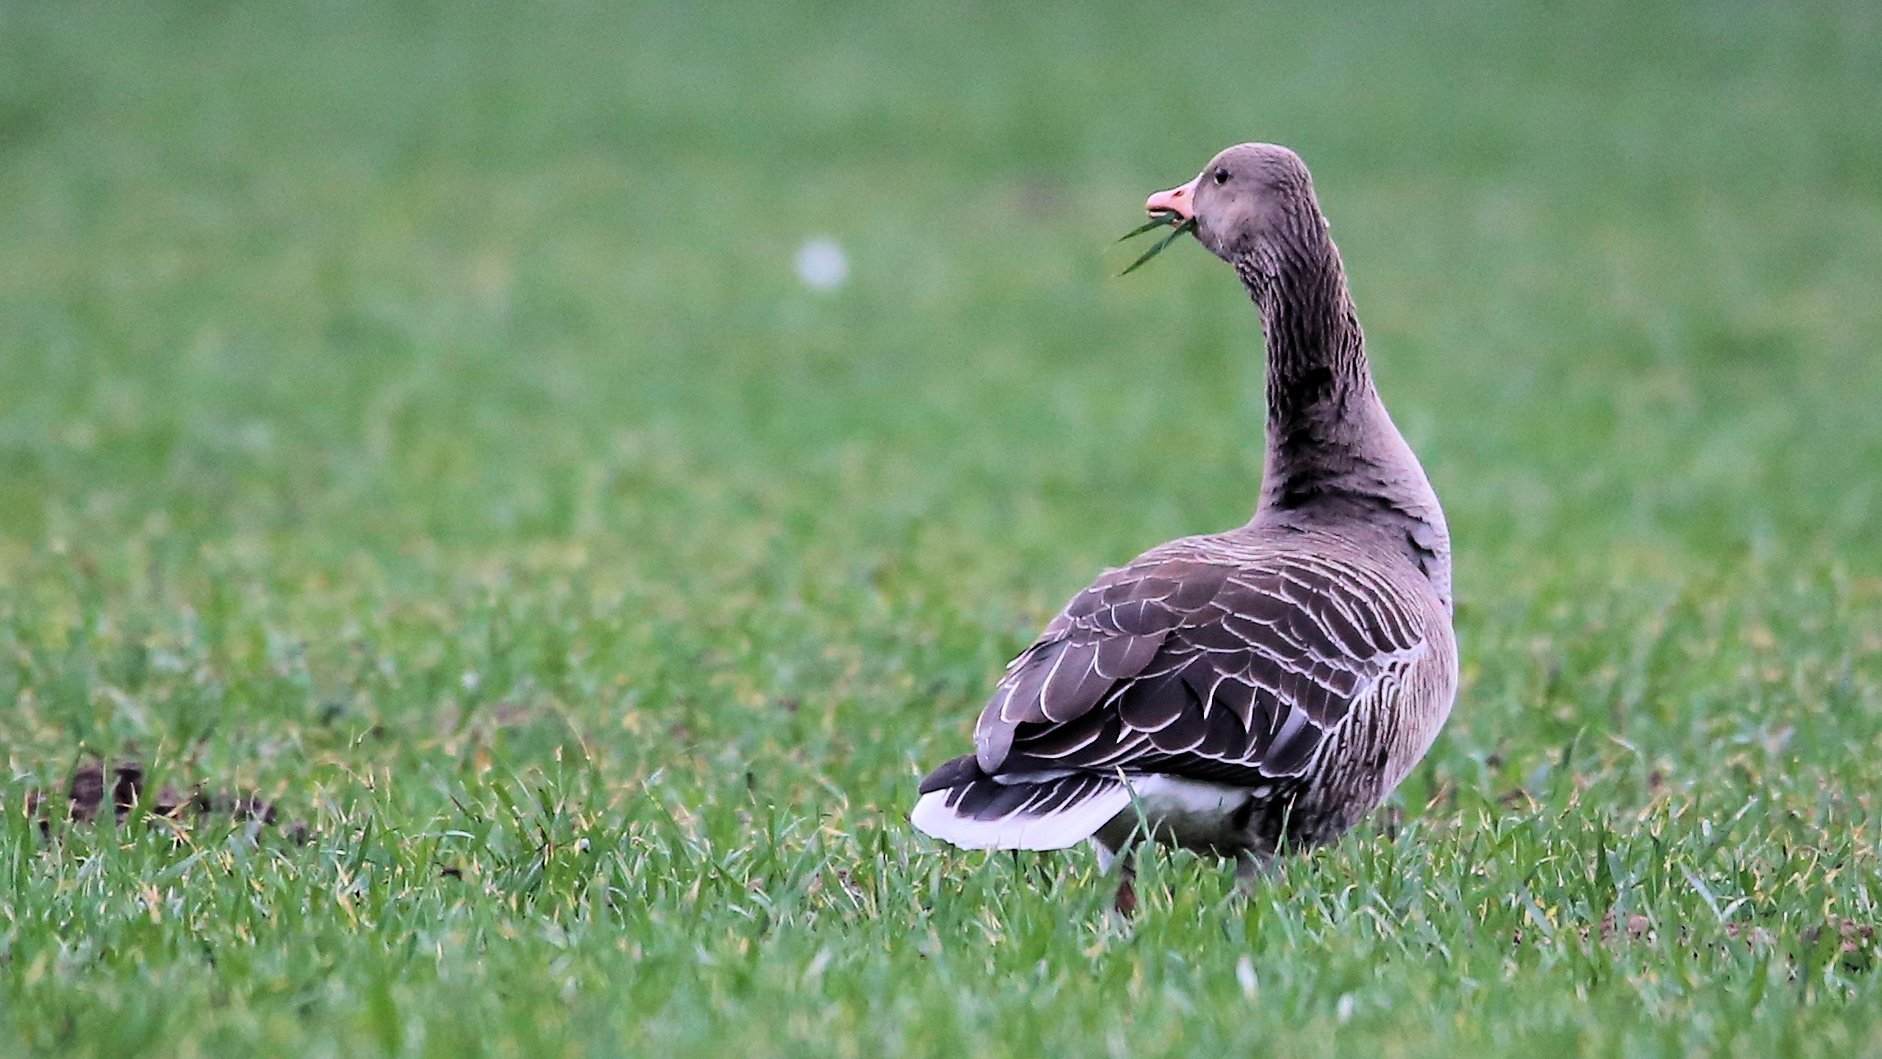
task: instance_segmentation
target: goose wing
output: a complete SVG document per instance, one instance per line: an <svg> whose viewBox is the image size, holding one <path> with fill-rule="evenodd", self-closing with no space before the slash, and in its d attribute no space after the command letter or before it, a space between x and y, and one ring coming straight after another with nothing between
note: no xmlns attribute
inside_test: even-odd
<svg viewBox="0 0 1882 1059"><path fill-rule="evenodd" d="M1156 772L1249 787L1302 774L1322 743L1376 685L1395 679L1427 650L1421 610L1404 586L1362 562L1319 554L1215 555L1189 541L1149 553L1125 567L1107 572L1069 603L1034 644L1012 662L977 722L975 763L987 774L1014 776L1071 772Z"/></svg>

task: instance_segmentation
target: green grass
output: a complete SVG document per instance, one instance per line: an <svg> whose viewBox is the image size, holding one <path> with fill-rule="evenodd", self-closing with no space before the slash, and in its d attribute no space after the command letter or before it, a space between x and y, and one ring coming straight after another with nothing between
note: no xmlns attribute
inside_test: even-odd
<svg viewBox="0 0 1882 1059"><path fill-rule="evenodd" d="M1882 8L1872 3L1329 6L875 5L192 3L0 3L0 1049L61 1054L1396 1055L1882 1055L1882 980L1808 932L1832 919L1882 922L1882 372ZM1225 267L1184 245L1119 281L1144 193L1186 179L1216 148L1250 137L1288 142L1308 158L1350 267L1384 391L1444 497L1455 536L1464 683L1453 722L1397 800L1404 820L1294 861L1245 901L1219 864L1172 854L1148 862L1143 915L1120 929L1088 854L985 856L939 848L905 825L918 770L958 752L997 669L1096 570L1170 537L1238 524L1252 507L1260 456L1258 323ZM309 845L144 820L38 837L19 800L90 754L137 752L168 779L254 787L315 831ZM822 233L848 248L851 284L818 296L792 275L795 248ZM1601 939L1608 914L1647 917L1649 936Z"/></svg>

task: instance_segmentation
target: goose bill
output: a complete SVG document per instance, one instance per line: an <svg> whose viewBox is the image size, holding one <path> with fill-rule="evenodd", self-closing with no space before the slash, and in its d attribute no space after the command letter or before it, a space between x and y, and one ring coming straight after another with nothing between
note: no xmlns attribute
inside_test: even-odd
<svg viewBox="0 0 1882 1059"><path fill-rule="evenodd" d="M1200 176L1181 186L1152 194L1147 199L1145 203L1146 212L1154 215L1161 212L1173 214L1184 220L1194 220L1194 203L1197 187L1202 177Z"/></svg>

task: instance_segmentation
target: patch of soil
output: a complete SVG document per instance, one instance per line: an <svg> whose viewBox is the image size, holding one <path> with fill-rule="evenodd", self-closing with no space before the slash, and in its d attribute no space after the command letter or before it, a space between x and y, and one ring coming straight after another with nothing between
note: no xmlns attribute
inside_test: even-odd
<svg viewBox="0 0 1882 1059"><path fill-rule="evenodd" d="M1847 919L1834 919L1823 925L1805 927L1796 933L1795 940L1802 948L1815 948L1826 933L1835 936L1844 970L1863 971L1873 966L1878 948L1878 929L1876 925ZM1636 914L1620 917L1610 910L1595 929L1585 925L1575 928L1584 942L1595 936L1604 944L1653 941L1659 933L1648 916ZM1725 924L1724 931L1727 938L1755 949L1781 947L1784 940L1774 931L1758 924L1734 921ZM1518 928L1512 940L1520 946L1525 933ZM1689 933L1681 928L1679 935L1683 945Z"/></svg>
<svg viewBox="0 0 1882 1059"><path fill-rule="evenodd" d="M73 771L67 786L65 813L73 822L92 823L108 811L114 820L121 820L147 796L144 766L134 761L98 762L83 763ZM277 824L277 807L250 792L212 790L203 782L183 791L165 784L149 797L147 808L152 815L169 819L200 818L224 815L235 821L250 821L261 827ZM34 787L25 793L26 814L38 817L42 834L50 837L52 820L57 818L56 797ZM295 841L304 841L310 836L304 824L295 823L282 829Z"/></svg>

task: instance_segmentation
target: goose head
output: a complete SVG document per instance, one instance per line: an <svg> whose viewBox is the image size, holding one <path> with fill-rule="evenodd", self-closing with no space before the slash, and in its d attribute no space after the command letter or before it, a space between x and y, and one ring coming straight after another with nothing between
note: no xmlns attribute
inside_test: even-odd
<svg viewBox="0 0 1882 1059"><path fill-rule="evenodd" d="M1174 214L1178 221L1193 221L1194 235L1209 250L1229 263L1246 260L1281 242L1298 241L1309 232L1324 230L1308 169L1298 155L1286 147L1264 143L1246 143L1221 151L1189 183L1150 195L1144 206L1152 216Z"/></svg>

